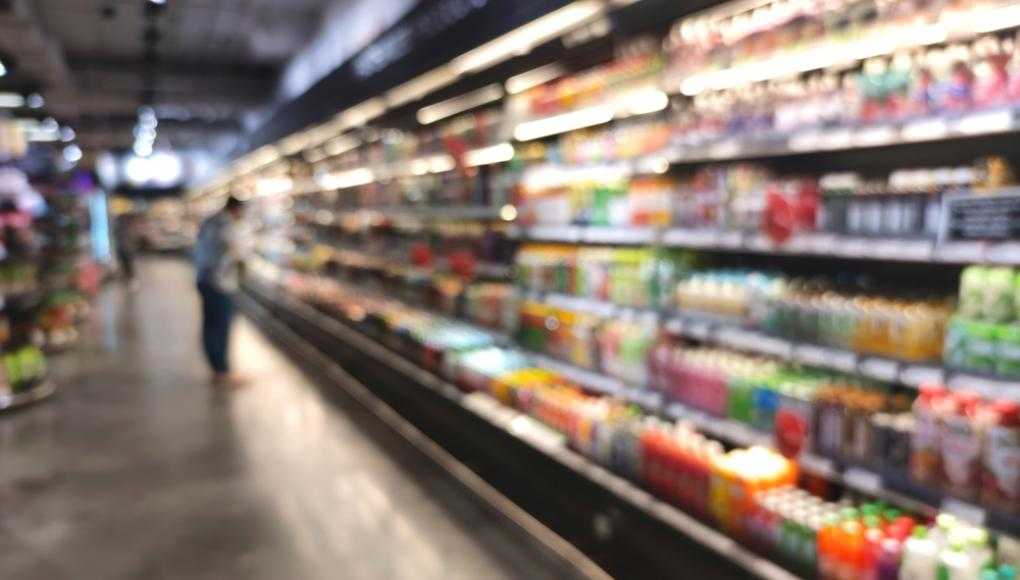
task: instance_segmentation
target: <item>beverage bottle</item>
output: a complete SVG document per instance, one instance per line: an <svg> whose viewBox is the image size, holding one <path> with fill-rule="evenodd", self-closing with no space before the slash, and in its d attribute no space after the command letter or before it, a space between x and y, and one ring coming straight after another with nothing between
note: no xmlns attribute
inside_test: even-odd
<svg viewBox="0 0 1020 580"><path fill-rule="evenodd" d="M948 547L943 549L939 554L937 572L939 580L981 580L980 575L981 567L974 562L968 550L966 540L954 536L950 541Z"/></svg>
<svg viewBox="0 0 1020 580"><path fill-rule="evenodd" d="M822 525L818 533L817 544L818 557L817 555L819 577L825 580L829 580L835 578L835 572L837 565L835 554L836 547L838 543L838 528L840 521L840 517L838 513L832 512L825 515L823 521Z"/></svg>
<svg viewBox="0 0 1020 580"><path fill-rule="evenodd" d="M1020 403L1002 400L995 403L989 408L990 418L984 446L982 472L982 499L984 503L1011 511L1020 511Z"/></svg>
<svg viewBox="0 0 1020 580"><path fill-rule="evenodd" d="M864 550L864 536L865 528L858 518L844 520L840 526L840 544L837 548L837 573L836 577L840 580L856 580L860 577Z"/></svg>
<svg viewBox="0 0 1020 580"><path fill-rule="evenodd" d="M959 392L951 396L950 410L943 420L941 433L942 461L948 490L958 497L969 498L974 496L980 484L981 468L981 457L983 446L984 428L980 419L981 401L977 393Z"/></svg>
<svg viewBox="0 0 1020 580"><path fill-rule="evenodd" d="M911 442L910 473L915 480L925 483L935 483L940 480L941 468L941 422L939 412L942 400L947 396L947 389L943 385L928 384L920 386L920 394L913 404L913 413L915 420L915 431Z"/></svg>
<svg viewBox="0 0 1020 580"><path fill-rule="evenodd" d="M898 580L899 576L903 549L903 544L900 540L893 538L885 538L881 543L877 564L876 574L875 576L877 580Z"/></svg>
<svg viewBox="0 0 1020 580"><path fill-rule="evenodd" d="M923 526L916 526L911 536L904 544L902 555L902 560L899 573L899 580L937 580L938 560L938 549L935 542L930 538L928 529Z"/></svg>

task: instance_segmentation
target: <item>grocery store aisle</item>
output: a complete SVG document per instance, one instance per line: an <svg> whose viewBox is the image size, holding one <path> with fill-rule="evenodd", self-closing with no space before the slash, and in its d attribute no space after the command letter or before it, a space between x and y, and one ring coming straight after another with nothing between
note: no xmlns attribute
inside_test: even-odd
<svg viewBox="0 0 1020 580"><path fill-rule="evenodd" d="M143 289L135 295L113 285L102 294L83 346L54 363L63 388L57 400L0 418L0 577L21 580L163 578L214 579L437 578L571 578L573 572L462 490L452 479L358 408L323 394L243 319L236 328L235 359L241 369L258 379L251 389L226 395L210 390L197 346L197 306L186 262L160 258L142 264Z"/></svg>

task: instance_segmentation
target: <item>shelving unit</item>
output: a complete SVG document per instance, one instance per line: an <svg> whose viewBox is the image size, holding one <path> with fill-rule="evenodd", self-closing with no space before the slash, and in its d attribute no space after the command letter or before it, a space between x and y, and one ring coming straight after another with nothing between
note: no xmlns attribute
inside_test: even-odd
<svg viewBox="0 0 1020 580"><path fill-rule="evenodd" d="M28 390L22 392L11 394L0 394L0 411L12 410L28 406L47 399L56 394L57 390L56 384L50 380L46 380Z"/></svg>

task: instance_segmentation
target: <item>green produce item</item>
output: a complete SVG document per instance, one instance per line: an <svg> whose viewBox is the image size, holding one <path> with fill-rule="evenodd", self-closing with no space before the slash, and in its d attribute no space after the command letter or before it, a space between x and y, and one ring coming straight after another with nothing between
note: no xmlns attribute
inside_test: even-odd
<svg viewBox="0 0 1020 580"><path fill-rule="evenodd" d="M984 288L988 270L980 266L968 266L963 272L961 277L959 301L959 312L962 317L974 319L982 318L984 299Z"/></svg>
<svg viewBox="0 0 1020 580"><path fill-rule="evenodd" d="M956 368L963 368L967 366L967 320L959 316L952 318L947 325L944 349L944 361L948 366Z"/></svg>
<svg viewBox="0 0 1020 580"><path fill-rule="evenodd" d="M990 372L995 370L996 344L998 325L972 321L967 321L965 325L966 342L965 349L964 366L975 371Z"/></svg>
<svg viewBox="0 0 1020 580"><path fill-rule="evenodd" d="M1015 275L1011 268L1002 267L989 269L986 277L983 295L984 297L982 312L984 321L989 322L1001 323L1010 322L1014 317L1015 303L1014 299L1015 291L1014 285Z"/></svg>
<svg viewBox="0 0 1020 580"><path fill-rule="evenodd" d="M1020 377L1020 326L1014 325L999 325L996 334L996 373L1010 377Z"/></svg>

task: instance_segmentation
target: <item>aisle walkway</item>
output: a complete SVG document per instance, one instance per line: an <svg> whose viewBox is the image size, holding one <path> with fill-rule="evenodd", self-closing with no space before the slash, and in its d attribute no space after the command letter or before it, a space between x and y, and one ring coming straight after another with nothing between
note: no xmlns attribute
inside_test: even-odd
<svg viewBox="0 0 1020 580"><path fill-rule="evenodd" d="M23 580L218 579L343 579L570 578L571 572L539 551L427 461L357 408L329 401L246 321L238 323L235 350L239 365L258 378L257 387L224 397L211 390L196 346L197 308L186 263L164 258L142 264L143 291L133 295L114 285L101 296L84 346L56 362L63 384L59 398L21 413L0 415L0 578Z"/></svg>

